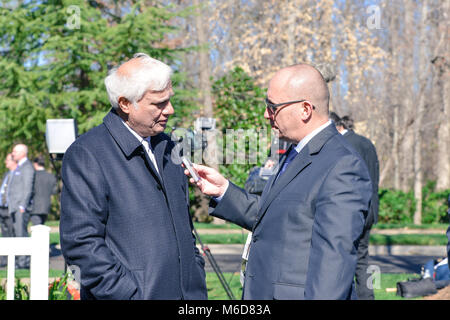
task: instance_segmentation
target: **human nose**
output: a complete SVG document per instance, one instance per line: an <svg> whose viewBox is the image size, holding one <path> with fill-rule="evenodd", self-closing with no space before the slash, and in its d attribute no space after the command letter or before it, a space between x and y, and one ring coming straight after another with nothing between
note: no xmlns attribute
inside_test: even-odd
<svg viewBox="0 0 450 320"><path fill-rule="evenodd" d="M166 107L165 109L164 107L163 113L166 115L170 115L174 113L174 109L170 101L169 101Z"/></svg>
<svg viewBox="0 0 450 320"><path fill-rule="evenodd" d="M271 118L271 113L269 113L267 106L264 113L264 118L270 120Z"/></svg>

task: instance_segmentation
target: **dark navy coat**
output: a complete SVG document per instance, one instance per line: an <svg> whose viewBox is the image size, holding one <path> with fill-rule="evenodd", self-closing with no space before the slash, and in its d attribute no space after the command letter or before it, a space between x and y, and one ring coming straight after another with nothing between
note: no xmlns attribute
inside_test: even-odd
<svg viewBox="0 0 450 320"><path fill-rule="evenodd" d="M276 173L269 180L261 196L249 194L231 183L220 202L216 204L211 200L211 215L231 221L253 231L251 246L246 270L243 294L243 299L348 299L355 298L353 282L356 267L358 240L362 232L372 193L372 188L368 170L362 159L337 131L333 125L329 125L310 140L296 157L291 162L282 176L275 180Z"/></svg>
<svg viewBox="0 0 450 320"><path fill-rule="evenodd" d="M61 197L61 211L60 234L62 251L68 265L74 265L80 268L82 299L207 299L205 279L204 261L195 245L195 238L192 232L192 222L188 211L187 194L187 180L180 165L171 161L171 152L174 145L167 135L163 134L152 137L151 142L162 178L160 178L142 145L124 125L116 113L112 111L106 115L103 123L78 138L67 151L63 159L62 176L64 186Z"/></svg>

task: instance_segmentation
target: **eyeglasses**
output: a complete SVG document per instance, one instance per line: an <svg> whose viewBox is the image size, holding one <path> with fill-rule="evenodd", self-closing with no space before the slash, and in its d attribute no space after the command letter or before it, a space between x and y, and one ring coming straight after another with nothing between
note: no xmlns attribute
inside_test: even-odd
<svg viewBox="0 0 450 320"><path fill-rule="evenodd" d="M265 98L265 103L267 108L274 114L276 111L276 109L282 106L290 104L304 102L309 100L301 99L303 100L298 100L286 102L275 104L271 102L268 98ZM311 104L313 109L315 109L315 106Z"/></svg>

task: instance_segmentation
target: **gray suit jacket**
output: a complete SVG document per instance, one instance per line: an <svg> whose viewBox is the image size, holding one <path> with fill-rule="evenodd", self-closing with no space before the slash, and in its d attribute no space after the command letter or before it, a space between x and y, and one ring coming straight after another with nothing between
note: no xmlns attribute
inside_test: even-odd
<svg viewBox="0 0 450 320"><path fill-rule="evenodd" d="M253 231L253 237L246 272L243 293L243 299L347 299L354 298L353 278L356 269L358 240L362 232L372 192L372 188L367 167L362 159L331 124L314 137L292 161L285 172L274 183L275 175L269 180L261 196L251 195L231 183L222 200L217 205L212 199L210 211L212 215L228 220Z"/></svg>
<svg viewBox="0 0 450 320"><path fill-rule="evenodd" d="M9 201L8 207L9 213L11 213L19 211L19 207L23 207L28 211L30 211L30 207L33 195L33 188L35 176L35 171L30 161L27 159L23 164L19 166L14 170L13 175L8 189Z"/></svg>
<svg viewBox="0 0 450 320"><path fill-rule="evenodd" d="M57 181L54 175L44 170L40 170L35 172L35 181L34 185L33 194L32 208L31 212L35 214L47 214L50 212L51 202L51 195L57 193Z"/></svg>

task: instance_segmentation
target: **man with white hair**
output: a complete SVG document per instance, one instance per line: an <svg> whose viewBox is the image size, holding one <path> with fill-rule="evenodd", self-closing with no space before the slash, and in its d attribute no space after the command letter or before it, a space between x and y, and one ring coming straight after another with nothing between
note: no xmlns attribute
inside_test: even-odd
<svg viewBox="0 0 450 320"><path fill-rule="evenodd" d="M105 83L112 109L104 118L103 123L78 138L65 153L62 170L63 188L61 198L61 213L60 232L62 252L68 264L78 266L80 270L81 299L206 299L207 295L203 260L195 244L188 204L188 185L181 166L172 162L171 152L175 145L164 132L169 116L175 112L169 99L174 95L170 78L172 71L169 66L144 54L136 54L132 59L113 69L105 79Z"/></svg>
<svg viewBox="0 0 450 320"><path fill-rule="evenodd" d="M28 147L23 144L18 144L14 146L11 154L13 160L17 163L17 167L13 172L8 191L8 209L13 222L15 234L16 237L28 237L27 227L30 219L30 214L35 174L33 166L27 157L28 153ZM16 268L21 268L25 269L29 268L30 260L30 256L16 256Z"/></svg>

